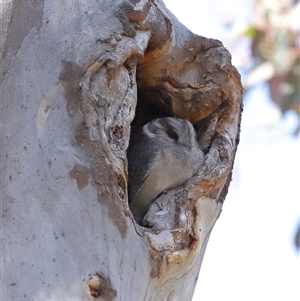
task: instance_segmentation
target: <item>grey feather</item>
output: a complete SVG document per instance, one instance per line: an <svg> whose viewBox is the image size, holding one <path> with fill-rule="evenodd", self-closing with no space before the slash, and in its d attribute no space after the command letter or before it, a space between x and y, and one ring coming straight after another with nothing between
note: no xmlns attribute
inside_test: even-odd
<svg viewBox="0 0 300 301"><path fill-rule="evenodd" d="M189 121L170 117L155 119L147 124L142 129L131 142L127 153L129 169L129 199L130 207L137 222L141 224L144 217L150 206L159 195L163 192L183 184L196 174L204 156L196 141L196 135L193 126Z"/></svg>

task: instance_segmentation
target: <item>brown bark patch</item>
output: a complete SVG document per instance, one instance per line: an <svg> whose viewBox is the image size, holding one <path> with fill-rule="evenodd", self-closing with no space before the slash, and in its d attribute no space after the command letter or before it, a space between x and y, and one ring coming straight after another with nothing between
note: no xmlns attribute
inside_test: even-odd
<svg viewBox="0 0 300 301"><path fill-rule="evenodd" d="M79 83L79 81L81 78L84 72L81 68L74 63L72 62L64 61L62 62L63 66L63 69L61 73L59 78L60 82L64 88L65 92L66 102L67 100L66 108L70 116L74 116L76 112L80 106L81 94L80 95L81 89Z"/></svg>
<svg viewBox="0 0 300 301"><path fill-rule="evenodd" d="M69 174L71 178L76 180L78 188L81 190L82 189L86 186L88 185L88 181L90 176L90 172L88 167L78 164L76 164L70 172Z"/></svg>

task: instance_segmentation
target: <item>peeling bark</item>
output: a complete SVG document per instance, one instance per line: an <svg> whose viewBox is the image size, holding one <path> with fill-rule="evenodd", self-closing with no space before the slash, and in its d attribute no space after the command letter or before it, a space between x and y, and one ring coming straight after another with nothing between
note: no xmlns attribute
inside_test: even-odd
<svg viewBox="0 0 300 301"><path fill-rule="evenodd" d="M60 2L43 0L36 7L32 1L23 2L15 0L10 8L8 0L2 11L4 23L1 41L5 41L2 54L2 94L1 109L2 134L1 153L3 165L1 187L3 199L2 215L3 235L3 299L8 300L88 300L92 297L96 300L191 300L210 233L221 211L227 192L238 142L241 113L242 89L238 72L231 64L231 56L219 41L195 35L178 22L161 1L116 1L112 3L100 0ZM205 161L196 176L183 186L171 190L160 196L152 205L146 217L148 228L137 225L127 204L127 164L126 153L131 135L149 121L162 116L173 116L190 120L198 132L199 144L205 154Z"/></svg>

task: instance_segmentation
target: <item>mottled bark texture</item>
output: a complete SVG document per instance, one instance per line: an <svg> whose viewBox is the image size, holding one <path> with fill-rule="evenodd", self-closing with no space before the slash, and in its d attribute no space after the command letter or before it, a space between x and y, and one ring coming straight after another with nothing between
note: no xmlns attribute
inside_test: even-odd
<svg viewBox="0 0 300 301"><path fill-rule="evenodd" d="M160 301L191 300L210 232L220 213L230 180L239 134L242 92L239 74L231 64L231 57L221 42L192 34L167 10L162 1L48 0L7 0L1 2L1 130L2 257L2 300L85 300ZM152 206L147 217L149 229L137 226L127 204L127 165L126 152L131 134L147 122L160 116L174 116L191 120L198 132L199 143L205 154L205 161L198 174L185 185L163 194Z"/></svg>

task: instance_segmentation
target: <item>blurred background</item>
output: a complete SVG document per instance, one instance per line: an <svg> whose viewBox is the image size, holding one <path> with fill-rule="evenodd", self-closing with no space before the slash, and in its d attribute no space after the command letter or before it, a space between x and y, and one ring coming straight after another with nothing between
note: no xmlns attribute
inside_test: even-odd
<svg viewBox="0 0 300 301"><path fill-rule="evenodd" d="M300 8L299 1L285 0L212 0L208 1L190 0L181 1L171 0L164 0L166 5L186 27L198 35L221 40L231 53L233 63L239 70L245 90L240 144L238 150L234 170L233 180L220 217L214 228L206 251L193 301L214 301L218 300L243 301L279 300L292 301L300 301L300 262L299 258L300 218L300 158L299 123L300 106L299 101L300 49Z"/></svg>

